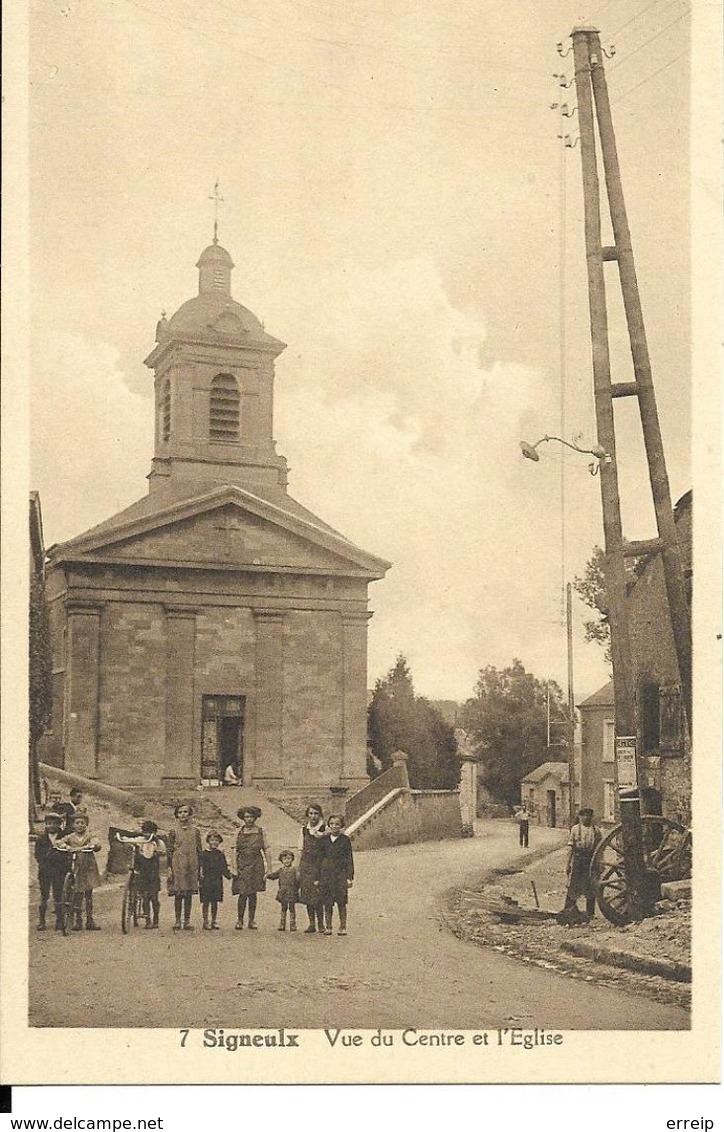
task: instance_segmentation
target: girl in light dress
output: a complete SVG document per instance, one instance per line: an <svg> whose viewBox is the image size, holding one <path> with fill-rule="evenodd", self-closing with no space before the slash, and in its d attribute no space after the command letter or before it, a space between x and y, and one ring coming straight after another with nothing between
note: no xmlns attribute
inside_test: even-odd
<svg viewBox="0 0 724 1132"><path fill-rule="evenodd" d="M73 915L74 921L72 931L82 931L82 908L85 903L86 923L86 930L97 931L101 928L95 923L93 913L93 889L100 884L100 875L95 856L101 849L101 842L90 833L88 827L89 823L88 816L82 812L76 812L72 819L72 831L67 835L56 842L56 848L70 852L78 851L77 859L76 890L74 896Z"/></svg>
<svg viewBox="0 0 724 1132"><path fill-rule="evenodd" d="M169 867L168 884L169 895L173 895L175 919L173 930L178 931L182 929L181 918L183 912L183 929L189 931L194 929L190 921L193 895L199 891L199 876L202 847L200 831L192 821L193 809L189 804L183 803L176 806L174 811L176 822L169 834L167 845Z"/></svg>

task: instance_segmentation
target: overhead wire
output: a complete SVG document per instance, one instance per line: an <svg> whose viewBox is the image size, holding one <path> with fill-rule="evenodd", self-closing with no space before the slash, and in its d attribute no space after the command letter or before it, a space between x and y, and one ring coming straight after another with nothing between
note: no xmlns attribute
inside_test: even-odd
<svg viewBox="0 0 724 1132"><path fill-rule="evenodd" d="M432 105L422 107L388 99L380 98L363 91L322 77L320 73L295 67L291 73L309 79L318 85L344 94L351 100L348 105L366 104L370 106L381 107L396 112L432 116L442 121L479 121L485 116L485 112L463 114L455 109L452 113L445 113L446 107L438 108ZM205 33L199 33L199 20L174 17L168 13L151 10L139 0L128 0L136 9L149 17L158 18L199 34L208 41L210 37L208 33L208 25L204 23ZM290 74L290 67L286 62L255 53L244 48L234 48L236 52L264 65L274 67ZM520 108L521 103L496 98L495 102L500 107L515 109ZM226 26L228 30L233 30L227 21ZM237 23L236 29L240 34L241 28ZM512 135L516 132L505 130Z"/></svg>
<svg viewBox="0 0 724 1132"><path fill-rule="evenodd" d="M652 73L641 80L628 90L611 100L613 104L618 103L624 99L667 69L675 63L689 55L688 49L679 54Z"/></svg>
<svg viewBox="0 0 724 1132"><path fill-rule="evenodd" d="M690 13L690 8L688 5L686 10L675 19L663 27L658 32L625 56L621 58L617 58L617 61L608 68L609 73L612 72L637 54L656 40L667 31L678 23Z"/></svg>
<svg viewBox="0 0 724 1132"><path fill-rule="evenodd" d="M592 14L596 19L596 20L600 22L601 17L606 10L614 5L618 0L608 0L608 2L604 3L602 7L595 9Z"/></svg>
<svg viewBox="0 0 724 1132"><path fill-rule="evenodd" d="M635 21L645 14L653 7L661 1L659 0L652 0L647 6L627 20L626 22L610 33L610 38L613 38Z"/></svg>

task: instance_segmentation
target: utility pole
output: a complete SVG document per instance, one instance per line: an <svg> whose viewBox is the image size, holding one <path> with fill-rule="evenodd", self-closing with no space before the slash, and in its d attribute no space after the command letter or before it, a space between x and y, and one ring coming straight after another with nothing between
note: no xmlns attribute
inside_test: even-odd
<svg viewBox="0 0 724 1132"><path fill-rule="evenodd" d="M569 816L572 822L576 815L575 790L575 705L573 683L573 637L572 614L572 587L570 581L566 585L566 620L567 642L567 682L568 710L570 723L569 730L569 746L568 753L569 775Z"/></svg>
<svg viewBox="0 0 724 1132"><path fill-rule="evenodd" d="M599 466L605 547L605 579L611 638L617 737L636 739L635 686L626 607L626 558L661 552L683 697L689 721L691 717L691 630L663 449L621 181L603 63L604 56L597 28L575 27L572 32L576 90L578 101L594 393L598 440L606 455ZM638 397L659 538L624 545L617 472L613 399L624 396ZM617 759L617 776L629 915L635 920L647 914L653 897L644 865L638 789L642 783L640 761L636 754L634 781L623 791ZM604 265L606 261L617 261L630 341L635 381L612 383ZM602 246L600 200L595 118L597 122L614 239L612 247Z"/></svg>

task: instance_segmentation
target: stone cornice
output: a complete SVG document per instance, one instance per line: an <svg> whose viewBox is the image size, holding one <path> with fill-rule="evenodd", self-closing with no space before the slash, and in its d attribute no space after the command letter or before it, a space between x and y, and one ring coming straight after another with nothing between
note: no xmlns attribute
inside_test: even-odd
<svg viewBox="0 0 724 1132"><path fill-rule="evenodd" d="M185 619L194 619L200 611L195 607L167 604L163 603L163 608L168 618Z"/></svg>
<svg viewBox="0 0 724 1132"><path fill-rule="evenodd" d="M101 615L105 603L94 601L89 601L71 598L66 601L66 610L69 615L78 614L82 614Z"/></svg>
<svg viewBox="0 0 724 1132"><path fill-rule="evenodd" d="M250 338L244 342L223 339L219 334L207 336L190 334L170 337L157 344L143 362L149 368L157 368L171 352L185 353L184 347L206 347L215 358L221 358L226 353L245 353L256 352L277 357L286 347L285 343L266 334L264 341ZM196 359L208 363L215 361L214 357Z"/></svg>
<svg viewBox="0 0 724 1132"><path fill-rule="evenodd" d="M263 623L283 623L287 611L282 609L260 608L252 610L255 621Z"/></svg>

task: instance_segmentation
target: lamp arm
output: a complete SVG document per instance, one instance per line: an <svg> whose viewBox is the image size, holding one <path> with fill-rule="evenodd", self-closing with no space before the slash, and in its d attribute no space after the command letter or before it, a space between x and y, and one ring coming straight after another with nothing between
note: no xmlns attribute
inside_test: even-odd
<svg viewBox="0 0 724 1132"><path fill-rule="evenodd" d="M536 447L541 443L551 441L556 441L571 449L580 453L592 455L602 459L601 450L599 449L584 449L573 443L569 442L562 438L555 436L546 435L534 446Z"/></svg>

